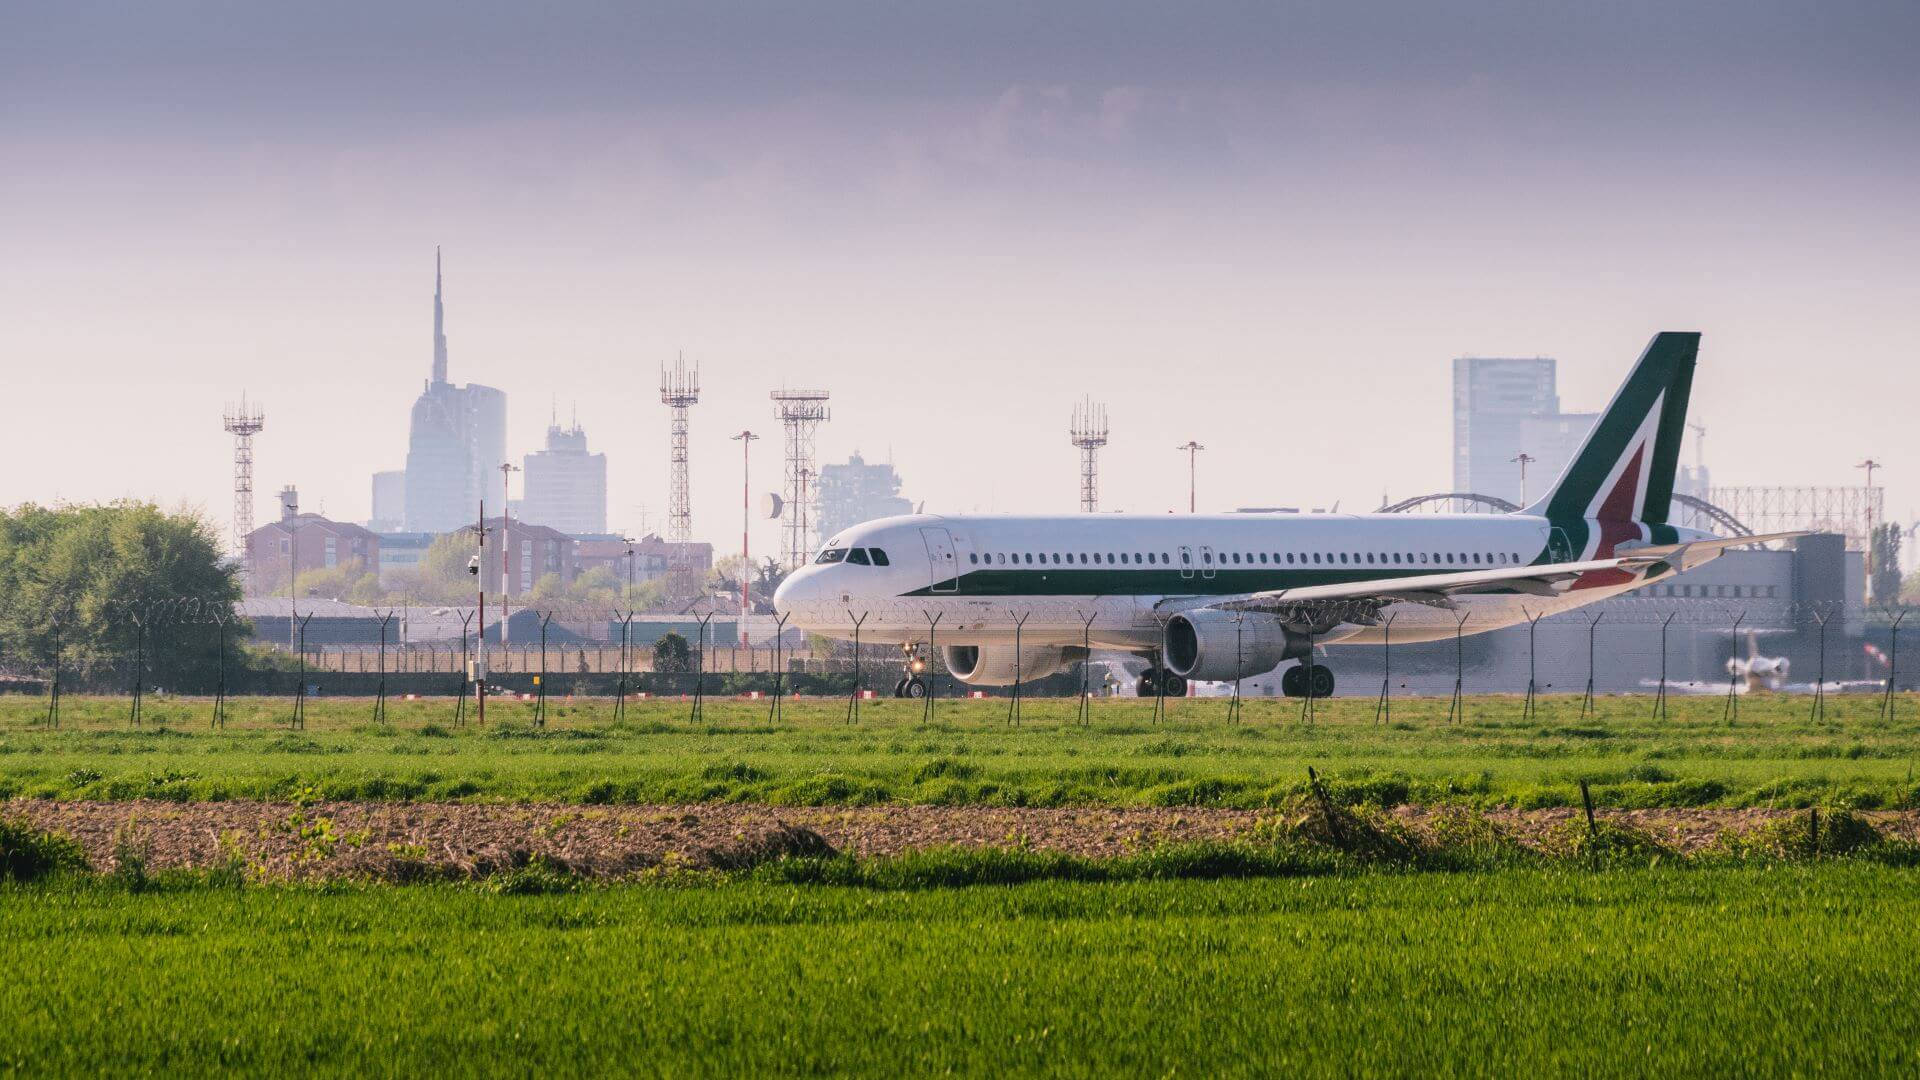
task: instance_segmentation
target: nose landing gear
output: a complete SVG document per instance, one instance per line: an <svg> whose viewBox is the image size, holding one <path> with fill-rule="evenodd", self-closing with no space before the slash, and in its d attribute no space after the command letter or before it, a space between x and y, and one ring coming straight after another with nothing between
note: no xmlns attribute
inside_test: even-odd
<svg viewBox="0 0 1920 1080"><path fill-rule="evenodd" d="M894 685L893 694L895 698L919 699L926 697L928 690L927 681L922 677L927 665L918 655L917 644L910 644L903 647L904 655L904 671Z"/></svg>

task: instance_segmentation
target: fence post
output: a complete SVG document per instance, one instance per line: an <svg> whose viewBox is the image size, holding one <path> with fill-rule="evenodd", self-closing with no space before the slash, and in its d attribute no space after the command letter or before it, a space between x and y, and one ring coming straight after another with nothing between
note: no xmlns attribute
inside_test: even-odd
<svg viewBox="0 0 1920 1080"><path fill-rule="evenodd" d="M929 629L928 658L926 662L927 681L926 692L923 698L922 724L929 724L933 721L935 714L934 702L937 697L937 678L935 665L937 654L936 640L937 626L944 613L936 613L929 616L923 609L923 617L928 619Z"/></svg>
<svg viewBox="0 0 1920 1080"><path fill-rule="evenodd" d="M790 612L776 615L776 632L774 642L774 683L769 709L769 723L775 723L783 717L782 704L782 689L784 670L781 660L784 644L784 624L790 616Z"/></svg>
<svg viewBox="0 0 1920 1080"><path fill-rule="evenodd" d="M1604 616L1604 612L1596 612L1589 620L1589 647L1588 651L1589 669L1582 704L1581 719L1586 719L1590 712L1597 719L1597 705L1595 701L1595 634L1599 623Z"/></svg>
<svg viewBox="0 0 1920 1080"><path fill-rule="evenodd" d="M1813 616L1818 626L1818 671L1810 714L1810 720L1824 721L1825 689L1825 660L1826 654L1825 643L1827 623L1831 612L1819 609L1813 609Z"/></svg>
<svg viewBox="0 0 1920 1080"><path fill-rule="evenodd" d="M1657 694L1652 707L1652 718L1663 721L1668 720L1667 697L1667 684L1668 662L1667 651L1668 629L1677 612L1670 612L1661 626L1660 637L1660 674Z"/></svg>
<svg viewBox="0 0 1920 1080"><path fill-rule="evenodd" d="M1098 613L1097 608L1094 615L1083 615L1083 657L1081 663L1081 675L1080 698L1077 721L1082 727L1090 722L1090 702L1088 682L1091 661L1090 638L1090 628Z"/></svg>
<svg viewBox="0 0 1920 1080"><path fill-rule="evenodd" d="M546 724L546 704L548 673L548 652L547 643L549 626L554 613L551 609L543 614L540 625L540 669L536 691L534 718L536 728L544 728Z"/></svg>
<svg viewBox="0 0 1920 1080"><path fill-rule="evenodd" d="M296 639L296 647L298 654L297 685L289 727L294 730L305 730L305 720L306 686L305 682L306 666L306 654L304 639L307 624L313 616L310 613L298 619Z"/></svg>
<svg viewBox="0 0 1920 1080"><path fill-rule="evenodd" d="M389 609L381 615L379 652L378 656L379 678L372 719L375 724L387 723L386 692L387 655L386 650L388 628L394 613Z"/></svg>
<svg viewBox="0 0 1920 1080"><path fill-rule="evenodd" d="M136 651L131 692L130 723L136 727L141 726L142 693L144 677L144 654L147 613L143 612L131 616L136 628Z"/></svg>
<svg viewBox="0 0 1920 1080"><path fill-rule="evenodd" d="M861 676L861 660L860 645L861 628L869 613L864 611L857 619L849 609L847 613L853 626L853 657L854 663L852 685L849 696L846 720L850 724L857 724L859 717L859 700Z"/></svg>
<svg viewBox="0 0 1920 1080"><path fill-rule="evenodd" d="M699 620L699 628L697 636L695 660L696 664L696 684L690 710L690 722L704 720L703 704L704 688L704 663L706 654L709 624L715 614L710 610L705 617Z"/></svg>
<svg viewBox="0 0 1920 1080"><path fill-rule="evenodd" d="M1449 706L1448 723L1457 722L1464 724L1466 716L1463 692L1464 671L1463 650L1464 624L1472 616L1470 610L1456 617L1456 677Z"/></svg>
<svg viewBox="0 0 1920 1080"><path fill-rule="evenodd" d="M1240 721L1241 713L1242 668L1244 662L1244 647L1243 643L1244 625L1244 612L1235 611L1234 616L1236 632L1236 653L1235 674L1227 711L1227 723L1231 725Z"/></svg>
<svg viewBox="0 0 1920 1080"><path fill-rule="evenodd" d="M221 729L225 728L226 688L226 658L225 653L226 631L226 619L220 614L216 613L213 617L217 627L217 679L210 726Z"/></svg>
<svg viewBox="0 0 1920 1080"><path fill-rule="evenodd" d="M1736 688L1738 676L1729 662L1729 687L1725 706L1723 708L1723 722L1732 723L1738 720L1738 697ZM1743 609L1734 622L1731 631L1734 650L1738 652L1738 629L1744 618L1746 613Z"/></svg>
<svg viewBox="0 0 1920 1080"><path fill-rule="evenodd" d="M1390 687L1391 669L1390 665L1391 653L1391 626L1398 613L1387 615L1384 621L1383 632L1383 681L1379 699L1376 704L1375 724L1391 724L1391 698Z"/></svg>
<svg viewBox="0 0 1920 1080"><path fill-rule="evenodd" d="M469 631L474 612L470 610L462 615L461 655L459 670L460 680L456 711L456 726L464 726L466 715L466 703L469 681L468 677L470 660Z"/></svg>
<svg viewBox="0 0 1920 1080"><path fill-rule="evenodd" d="M1889 671L1885 690L1882 701L1881 718L1883 722L1890 722L1893 718L1893 696L1897 678L1897 642L1901 624L1907 613L1904 609L1893 617L1890 632L1888 659Z"/></svg>
<svg viewBox="0 0 1920 1080"><path fill-rule="evenodd" d="M1021 720L1021 711L1022 639L1024 623L1030 616L1030 611L1015 618L1010 610L1008 615L1014 622L1016 631L1012 691L1009 704L1008 723L1017 727Z"/></svg>
<svg viewBox="0 0 1920 1080"><path fill-rule="evenodd" d="M53 619L54 642L52 670L49 688L49 697L46 715L46 725L49 730L60 728L60 681L64 642L63 638L65 619L72 612L70 607Z"/></svg>

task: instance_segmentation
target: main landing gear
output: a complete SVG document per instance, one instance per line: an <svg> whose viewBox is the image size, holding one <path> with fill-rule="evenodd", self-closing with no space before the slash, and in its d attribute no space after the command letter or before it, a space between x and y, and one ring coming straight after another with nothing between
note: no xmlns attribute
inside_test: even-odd
<svg viewBox="0 0 1920 1080"><path fill-rule="evenodd" d="M1284 696L1297 698L1308 696L1309 687L1313 698L1331 697L1334 686L1334 675L1328 667L1315 664L1300 664L1283 672L1281 679L1281 689Z"/></svg>
<svg viewBox="0 0 1920 1080"><path fill-rule="evenodd" d="M909 644L904 647L905 657L903 673L893 686L893 697L916 699L925 698L928 692L928 685L922 674L925 670L925 662L917 655L917 645Z"/></svg>
<svg viewBox="0 0 1920 1080"><path fill-rule="evenodd" d="M1139 697L1154 697L1160 693L1163 685L1165 695L1171 697L1185 697L1188 690L1187 681L1182 677L1159 667L1150 667L1137 679L1136 692Z"/></svg>

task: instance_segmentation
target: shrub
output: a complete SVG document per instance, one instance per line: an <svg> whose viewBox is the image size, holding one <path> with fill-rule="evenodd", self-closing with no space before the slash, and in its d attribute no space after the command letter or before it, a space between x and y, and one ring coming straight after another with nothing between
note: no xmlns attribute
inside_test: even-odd
<svg viewBox="0 0 1920 1080"><path fill-rule="evenodd" d="M523 864L485 878L485 886L489 891L502 895L543 895L576 892L583 887L584 882L565 867L540 855L536 855Z"/></svg>
<svg viewBox="0 0 1920 1080"><path fill-rule="evenodd" d="M58 871L84 869L86 865L84 851L78 842L67 836L39 829L24 819L0 818L0 880L30 881Z"/></svg>

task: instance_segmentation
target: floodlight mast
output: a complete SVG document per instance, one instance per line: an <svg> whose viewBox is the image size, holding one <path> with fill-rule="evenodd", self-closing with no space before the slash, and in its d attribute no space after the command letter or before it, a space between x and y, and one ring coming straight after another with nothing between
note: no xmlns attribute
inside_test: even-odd
<svg viewBox="0 0 1920 1080"><path fill-rule="evenodd" d="M479 499L476 529L476 552L472 567L478 594L479 639L475 672L477 711L477 723L484 728L484 715L486 698L487 646L485 635L485 596L482 564L484 557L484 541L486 533L484 510L484 495Z"/></svg>
<svg viewBox="0 0 1920 1080"><path fill-rule="evenodd" d="M750 444L761 437L748 430L743 430L730 438L743 444L743 486L742 555L740 593L740 620L738 628L739 644L744 645L750 644L747 622L750 615L750 595L751 565L749 540L750 530Z"/></svg>

